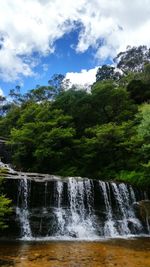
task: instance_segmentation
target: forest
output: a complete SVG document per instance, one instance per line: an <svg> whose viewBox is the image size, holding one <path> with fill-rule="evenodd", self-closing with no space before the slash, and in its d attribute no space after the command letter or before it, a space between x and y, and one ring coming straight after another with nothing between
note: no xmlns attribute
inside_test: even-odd
<svg viewBox="0 0 150 267"><path fill-rule="evenodd" d="M69 87L69 81L64 81L64 76L60 74L54 75L47 85L43 86L37 85L35 89L30 89L26 93L22 94L18 85L15 89L11 89L8 98L0 96L0 136L7 139L7 146L11 152L12 162L16 169L25 171L47 173L65 176L79 176L97 179L106 180L124 181L136 185L146 187L150 185L150 102L150 50L145 46L128 47L126 51L119 53L114 60L116 67L112 65L104 65L99 68L96 75L96 82L89 88L79 88L75 85Z"/></svg>

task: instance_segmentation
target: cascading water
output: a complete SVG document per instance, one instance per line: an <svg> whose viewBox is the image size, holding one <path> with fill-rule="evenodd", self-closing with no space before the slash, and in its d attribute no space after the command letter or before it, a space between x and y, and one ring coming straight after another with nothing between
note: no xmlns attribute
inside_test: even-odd
<svg viewBox="0 0 150 267"><path fill-rule="evenodd" d="M17 205L16 209L16 213L19 218L21 229L21 234L24 239L30 239L32 236L31 228L30 227L29 214L28 205L29 191L28 182L27 178L22 178L24 179L20 179L18 189L19 190L18 195L18 201L21 201L21 205Z"/></svg>
<svg viewBox="0 0 150 267"><path fill-rule="evenodd" d="M11 234L13 231L11 225L15 225L14 230L14 236L22 239L31 240L39 238L42 239L65 239L92 240L101 238L112 237L150 234L149 215L147 209L144 220L139 213L139 205L150 205L147 193L124 183L106 182L97 180L83 179L79 177L61 178L62 177L40 174L16 172L0 162L0 166L7 168L9 172L5 183L7 192L7 196L11 198L16 208L16 213L10 220L10 226L7 231L11 228ZM17 191L17 198L15 193Z"/></svg>
<svg viewBox="0 0 150 267"><path fill-rule="evenodd" d="M113 193L115 197L115 200L117 204L118 208L120 212L121 218L122 219L118 220L118 226L119 234L126 235L135 234L136 232L140 232L142 229L142 225L139 220L136 216L134 210L133 211L133 206L132 204L137 201L136 200L135 195L133 189L131 191L131 186L128 190L127 185L126 185L122 183L117 185L118 184L112 183L111 185L113 189Z"/></svg>
<svg viewBox="0 0 150 267"><path fill-rule="evenodd" d="M105 223L104 224L104 236L114 236L118 235L117 229L115 228L114 223L112 211L111 201L110 192L110 186L108 182L99 181L99 185L103 195L105 207L106 219Z"/></svg>
<svg viewBox="0 0 150 267"><path fill-rule="evenodd" d="M91 181L85 181L77 180L73 178L69 178L67 185L67 206L63 206L63 189L64 183L60 181L55 182L56 190L55 192L56 196L56 206L54 209L54 213L56 217L57 223L57 228L55 236L60 237L60 236L64 237L83 238L87 238L95 236L95 229L93 226L94 221L94 217L93 208L90 201L92 197L91 185Z"/></svg>
<svg viewBox="0 0 150 267"><path fill-rule="evenodd" d="M92 200L92 189L91 180L87 181L83 182L84 181L78 181L73 178L69 178L68 187L69 200L70 210L69 219L67 227L67 234L77 238L89 238L93 236L94 238L96 230L94 227L94 220L95 220L93 211Z"/></svg>
<svg viewBox="0 0 150 267"><path fill-rule="evenodd" d="M23 199L18 203L17 210L17 214L19 217L21 228L21 237L27 239L39 238L54 239L84 239L91 240L106 237L128 236L141 234L149 231L148 226L143 226L143 224L136 215L134 210L133 205L137 200L136 195L133 188L122 183L118 184L113 182L93 181L88 179L74 178L69 178L64 181L49 181L41 183L37 182L31 182L31 192L29 195L29 184L26 178L20 180L19 193L19 199ZM37 188L35 187L44 184L43 190ZM40 196L38 196L38 191L42 190ZM35 199L31 199L33 194ZM144 227L148 228L144 231ZM28 203L29 199L31 203Z"/></svg>

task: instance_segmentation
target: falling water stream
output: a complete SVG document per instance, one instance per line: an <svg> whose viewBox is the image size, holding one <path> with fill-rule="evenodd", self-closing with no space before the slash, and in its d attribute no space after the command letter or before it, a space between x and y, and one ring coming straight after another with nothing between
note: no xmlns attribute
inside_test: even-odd
<svg viewBox="0 0 150 267"><path fill-rule="evenodd" d="M20 234L22 239L33 240L39 239L50 240L96 240L100 238L104 238L124 236L129 236L145 234L149 234L149 225L148 220L144 226L143 223L137 215L134 208L134 203L137 202L136 193L132 187L123 183L119 183L99 181L94 181L87 179L75 178L71 177L64 181L48 181L44 182L44 189L40 196L38 196L38 187L41 183L37 182L37 186L34 180L34 185L25 177L19 180L18 191L18 200L16 208L16 217L18 218L21 230ZM32 194L35 196L33 200ZM141 198L138 195L138 200ZM95 194L95 187L97 192Z"/></svg>
<svg viewBox="0 0 150 267"><path fill-rule="evenodd" d="M98 180L93 180L86 178L76 177L60 178L62 177L40 174L16 172L8 166L0 162L0 166L4 167L8 169L8 174L6 186L8 193L13 201L15 208L15 214L10 222L16 226L13 237L25 240L98 240L104 238L109 238L150 235L149 215L147 215L144 222L135 208L137 203L144 200L149 202L147 193L124 183L107 182Z"/></svg>
<svg viewBox="0 0 150 267"><path fill-rule="evenodd" d="M22 206L17 205L16 210L16 214L19 218L21 227L21 235L24 239L28 238L27 239L32 237L32 232L30 227L29 216L28 204L29 192L28 182L27 178L24 178L19 181L20 183L18 187L19 193L18 191L18 196L21 197L22 202L21 205Z"/></svg>

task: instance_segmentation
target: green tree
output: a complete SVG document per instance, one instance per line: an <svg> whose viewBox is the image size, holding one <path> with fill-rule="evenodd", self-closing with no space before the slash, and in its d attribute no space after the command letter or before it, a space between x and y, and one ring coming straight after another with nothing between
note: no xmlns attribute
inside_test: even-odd
<svg viewBox="0 0 150 267"><path fill-rule="evenodd" d="M89 94L85 91L84 90L80 90L70 89L70 90L62 92L56 99L53 105L54 108L58 108L63 110L64 114L66 114L72 117L78 135L81 136L81 134L83 134L84 129L93 125L97 122L95 120L96 118L94 114L94 109L92 105L91 96L91 94Z"/></svg>
<svg viewBox="0 0 150 267"><path fill-rule="evenodd" d="M141 159L144 164L149 164L150 160L150 104L143 104L140 108L140 113L139 111L138 118L140 119L140 123L137 128L138 136L141 140L142 141L140 150L141 154Z"/></svg>
<svg viewBox="0 0 150 267"><path fill-rule="evenodd" d="M121 73L118 71L117 71L115 67L107 65L102 65L102 66L98 68L96 75L96 81L100 81L113 80L118 81L121 77Z"/></svg>
<svg viewBox="0 0 150 267"><path fill-rule="evenodd" d="M3 195L0 195L0 229L6 228L7 226L5 220L5 216L10 213L12 209L11 209L10 205L11 201Z"/></svg>
<svg viewBox="0 0 150 267"><path fill-rule="evenodd" d="M127 90L130 94L131 99L133 99L134 100L136 104L140 104L149 100L150 100L150 84L146 84L143 80L136 80L134 79L128 84L127 89Z"/></svg>
<svg viewBox="0 0 150 267"><path fill-rule="evenodd" d="M133 129L132 122L125 122L119 126L114 123L109 123L101 125L96 126L93 128L86 129L85 134L86 136L82 138L83 160L84 163L82 167L82 171L85 175L86 172L91 177L106 179L111 178L116 178L118 173L122 170L132 170L135 162L133 160L135 156L134 143L133 145L132 139Z"/></svg>
<svg viewBox="0 0 150 267"><path fill-rule="evenodd" d="M13 149L13 158L15 165L19 168L23 168L27 170L41 171L45 172L56 173L60 172L64 165L68 165L68 163L71 158L71 147L73 143L73 139L75 135L75 131L73 127L72 118L69 116L63 114L62 110L51 109L51 104L48 102L46 106L44 103L39 104L35 103L31 103L23 110L16 127L11 130L11 139L10 143Z"/></svg>
<svg viewBox="0 0 150 267"><path fill-rule="evenodd" d="M129 120L133 118L135 113L136 113L137 109L130 98L128 92L123 88L116 86L116 84L110 81L106 81L102 82L96 82L92 88L92 106L94 107L94 111L97 115L97 124L100 124L112 122L120 123L123 121Z"/></svg>
<svg viewBox="0 0 150 267"><path fill-rule="evenodd" d="M128 46L126 51L122 52L120 52L114 60L117 64L117 68L121 69L126 76L129 72L141 72L143 69L145 64L149 62L150 60L150 49L149 49L145 46L132 47Z"/></svg>
<svg viewBox="0 0 150 267"><path fill-rule="evenodd" d="M51 101L54 97L55 93L55 89L51 86L39 86L36 88L31 90L25 94L24 98L25 102L27 101L34 102Z"/></svg>
<svg viewBox="0 0 150 267"><path fill-rule="evenodd" d="M0 121L0 136L7 137L9 137L11 129L16 126L18 118L20 117L21 112L20 112L21 110L19 106L12 104L10 105L12 106L9 106L8 110L5 116L4 115Z"/></svg>
<svg viewBox="0 0 150 267"><path fill-rule="evenodd" d="M61 74L54 74L48 82L48 83L53 89L53 98L54 98L61 93L64 89L64 80L65 76Z"/></svg>
<svg viewBox="0 0 150 267"><path fill-rule="evenodd" d="M144 65L143 76L144 77L142 77L145 82L146 83L150 85L150 63L149 65L148 63Z"/></svg>
<svg viewBox="0 0 150 267"><path fill-rule="evenodd" d="M0 230L7 227L7 225L5 221L6 216L12 211L12 209L10 205L11 204L11 200L10 200L7 198L6 197L2 192L2 184L3 180L1 175L3 172L2 168L0 168Z"/></svg>

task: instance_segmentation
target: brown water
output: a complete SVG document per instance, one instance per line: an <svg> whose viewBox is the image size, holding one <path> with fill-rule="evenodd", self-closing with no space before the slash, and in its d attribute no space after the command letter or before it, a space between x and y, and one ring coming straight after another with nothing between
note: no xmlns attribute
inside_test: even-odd
<svg viewBox="0 0 150 267"><path fill-rule="evenodd" d="M61 266L72 267L136 267L150 267L150 238L139 238L137 239L132 239L128 240L124 239L118 239L110 240L99 242L37 242L33 243L29 242L0 242L0 266L3 267L57 267Z"/></svg>

